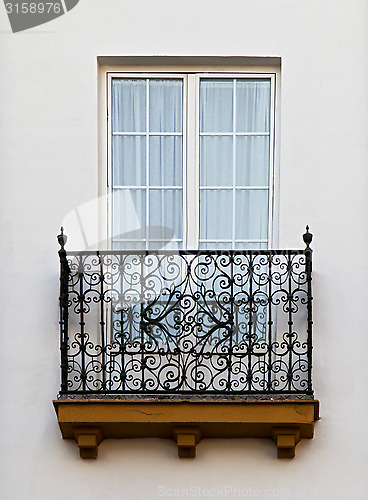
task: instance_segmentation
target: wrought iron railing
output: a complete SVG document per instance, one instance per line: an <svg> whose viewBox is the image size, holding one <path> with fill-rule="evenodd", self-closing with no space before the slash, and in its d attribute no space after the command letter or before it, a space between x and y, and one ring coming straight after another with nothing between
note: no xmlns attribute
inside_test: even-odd
<svg viewBox="0 0 368 500"><path fill-rule="evenodd" d="M92 394L170 395L189 394L212 396L224 395L302 397L312 397L312 298L311 287L312 251L309 246L313 236L308 231L303 237L306 246L305 250L288 250L180 251L175 253L168 251L101 251L65 252L66 237L59 235L61 268L60 287L61 395Z"/></svg>

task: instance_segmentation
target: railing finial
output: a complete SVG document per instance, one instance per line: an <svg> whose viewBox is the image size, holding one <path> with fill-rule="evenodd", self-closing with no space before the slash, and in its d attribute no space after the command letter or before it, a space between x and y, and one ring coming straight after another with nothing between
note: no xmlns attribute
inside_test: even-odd
<svg viewBox="0 0 368 500"><path fill-rule="evenodd" d="M67 237L64 233L64 229L65 228L61 227L61 232L57 237L58 242L61 247L62 250L64 250L64 247L67 242Z"/></svg>
<svg viewBox="0 0 368 500"><path fill-rule="evenodd" d="M306 245L306 248L309 249L313 238L313 234L309 232L309 227L307 224L306 229L306 233L303 234L303 240Z"/></svg>

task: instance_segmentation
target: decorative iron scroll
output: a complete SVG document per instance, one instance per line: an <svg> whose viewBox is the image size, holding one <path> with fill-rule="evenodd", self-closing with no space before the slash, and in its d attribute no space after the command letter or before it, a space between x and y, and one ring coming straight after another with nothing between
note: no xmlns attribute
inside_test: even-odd
<svg viewBox="0 0 368 500"><path fill-rule="evenodd" d="M61 279L60 309L62 382L61 394L226 394L232 395L263 394L313 394L311 379L312 324L311 307L311 249L279 251L232 251L128 252L124 251L65 253L63 238L60 243Z"/></svg>

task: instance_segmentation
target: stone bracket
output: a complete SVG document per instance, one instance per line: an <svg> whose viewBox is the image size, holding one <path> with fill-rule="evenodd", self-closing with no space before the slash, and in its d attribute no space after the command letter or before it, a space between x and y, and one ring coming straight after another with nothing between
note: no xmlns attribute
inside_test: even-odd
<svg viewBox="0 0 368 500"><path fill-rule="evenodd" d="M82 458L97 458L98 454L98 447L102 440L103 439L101 429L99 428L82 427L74 429L74 436L79 448L80 456Z"/></svg>
<svg viewBox="0 0 368 500"><path fill-rule="evenodd" d="M179 427L174 429L174 439L176 440L178 448L178 454L179 458L194 458L196 455L196 446L201 438L200 428L188 427Z"/></svg>
<svg viewBox="0 0 368 500"><path fill-rule="evenodd" d="M272 430L272 437L275 442L277 446L277 454L278 458L295 458L295 449L296 445L300 440L300 427L273 427Z"/></svg>

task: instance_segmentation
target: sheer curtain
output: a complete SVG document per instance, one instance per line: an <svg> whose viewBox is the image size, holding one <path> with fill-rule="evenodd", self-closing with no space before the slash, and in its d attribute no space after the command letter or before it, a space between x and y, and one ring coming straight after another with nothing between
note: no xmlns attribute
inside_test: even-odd
<svg viewBox="0 0 368 500"><path fill-rule="evenodd" d="M156 249L182 246L183 196L183 161L183 79L161 79L147 78L135 79L113 79L112 90L112 172L113 194L113 248L129 249L133 248ZM133 232L126 231L126 219L133 216L137 218L139 227ZM123 208L130 204L134 213L126 213Z"/></svg>
<svg viewBox="0 0 368 500"><path fill-rule="evenodd" d="M158 249L172 246L181 248L183 243L183 78L114 78L112 85L112 173L113 207L113 248L131 248ZM269 79L243 78L201 78L200 83L200 146L199 156L200 166L200 226L199 243L201 249L212 248L224 249L233 248L267 248L269 201L271 84ZM136 229L132 231L132 224L126 222L135 220Z"/></svg>
<svg viewBox="0 0 368 500"><path fill-rule="evenodd" d="M267 248L268 232L270 148L270 123L271 85L269 80L255 79L208 79L200 80L200 248L234 249L241 248Z"/></svg>

